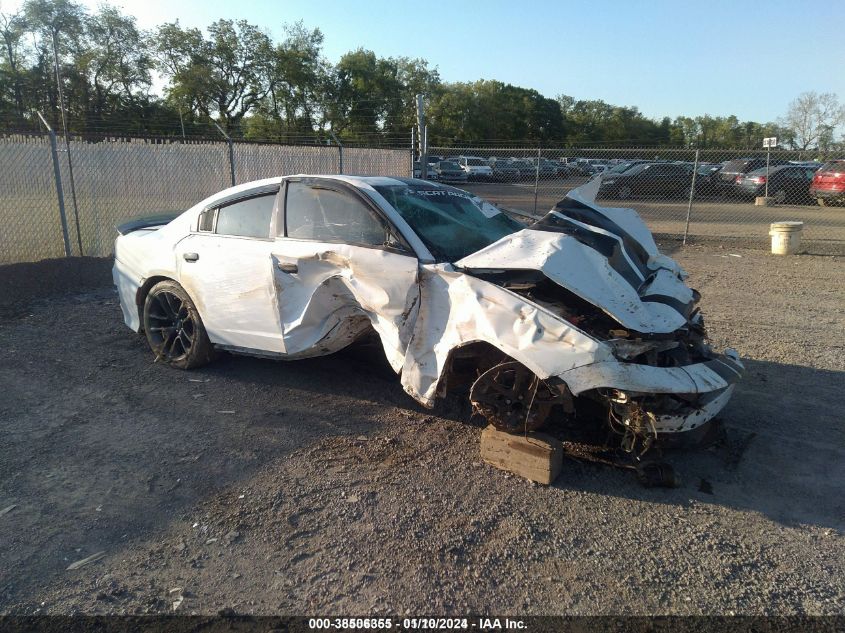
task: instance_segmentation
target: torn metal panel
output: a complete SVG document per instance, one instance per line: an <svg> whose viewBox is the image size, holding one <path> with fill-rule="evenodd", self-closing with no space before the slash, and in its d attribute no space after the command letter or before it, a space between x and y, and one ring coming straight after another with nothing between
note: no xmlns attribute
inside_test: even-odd
<svg viewBox="0 0 845 633"><path fill-rule="evenodd" d="M379 335L391 366L398 372L404 364L406 350L418 309L420 291L417 283L418 263L415 258L382 250L351 245L288 239L279 239L273 246L272 269L287 356L303 358L334 352L346 346L371 326Z"/></svg>
<svg viewBox="0 0 845 633"><path fill-rule="evenodd" d="M420 309L402 370L402 384L408 393L427 406L433 405L439 381L445 368L451 350L473 342L483 341L497 348L511 358L520 362L542 379L557 375L572 368L600 360L612 360L610 350L594 339L552 312L496 285L454 270L451 265L421 266L420 277Z"/></svg>
<svg viewBox="0 0 845 633"><path fill-rule="evenodd" d="M640 296L631 281L602 254L572 236L562 233L536 230L527 228L457 262L456 266L468 271L479 270L540 270L550 279L610 315L624 327L645 333L666 333L675 331L686 324L685 316L664 303L647 300ZM672 298L684 303L691 300L690 290L679 281L670 281L665 284L664 290ZM646 279L641 275L637 278L642 285Z"/></svg>
<svg viewBox="0 0 845 633"><path fill-rule="evenodd" d="M718 360L688 365L681 367L655 367L647 365L614 361L598 362L577 367L557 374L575 395L595 388L613 388L624 391L655 393L674 393L697 394L721 390L737 379L743 370L741 363L731 361L731 370L724 378L713 364L730 361L725 356L722 361Z"/></svg>

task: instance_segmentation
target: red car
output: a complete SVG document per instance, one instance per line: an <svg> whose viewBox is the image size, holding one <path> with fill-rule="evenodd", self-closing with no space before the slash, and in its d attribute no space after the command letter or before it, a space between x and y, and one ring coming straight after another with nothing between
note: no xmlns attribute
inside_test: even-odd
<svg viewBox="0 0 845 633"><path fill-rule="evenodd" d="M833 204L845 202L845 158L826 162L815 174L809 189L810 196L816 200L820 206L825 206Z"/></svg>

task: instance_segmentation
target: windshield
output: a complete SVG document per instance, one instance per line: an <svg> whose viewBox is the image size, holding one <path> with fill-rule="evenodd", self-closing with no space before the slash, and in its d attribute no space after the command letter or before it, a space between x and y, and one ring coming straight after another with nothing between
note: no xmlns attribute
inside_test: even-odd
<svg viewBox="0 0 845 633"><path fill-rule="evenodd" d="M466 164L472 166L487 166L486 162L479 158L467 158L466 160Z"/></svg>
<svg viewBox="0 0 845 633"><path fill-rule="evenodd" d="M489 245L503 237L522 229L522 225L502 213L491 204L464 191L450 187L417 184L376 186L376 190L395 208L425 244L438 262L454 262Z"/></svg>
<svg viewBox="0 0 845 633"><path fill-rule="evenodd" d="M458 165L452 162L444 161L438 164L439 169L446 170L456 170L460 171L462 169Z"/></svg>

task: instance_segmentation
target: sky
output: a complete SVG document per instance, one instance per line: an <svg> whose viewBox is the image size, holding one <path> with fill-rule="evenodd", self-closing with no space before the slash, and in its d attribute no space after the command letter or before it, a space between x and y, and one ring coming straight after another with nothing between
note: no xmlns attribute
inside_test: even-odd
<svg viewBox="0 0 845 633"><path fill-rule="evenodd" d="M147 29L178 19L182 25L203 28L218 18L243 19L263 27L277 41L284 37L284 24L301 20L307 28L319 27L325 36L324 55L334 63L346 52L363 46L381 56L422 57L439 70L443 81L497 80L536 90L550 98L564 93L579 99L600 99L615 105L637 106L648 117L736 114L741 120L772 121L785 114L790 101L803 91L834 92L845 102L845 1L839 0L816 2L793 0L744 1L589 0L474 0L409 2L402 0L241 0L114 0L110 3L137 17L139 26ZM0 0L2 11L13 9L23 0ZM99 0L82 0L82 4L95 8Z"/></svg>

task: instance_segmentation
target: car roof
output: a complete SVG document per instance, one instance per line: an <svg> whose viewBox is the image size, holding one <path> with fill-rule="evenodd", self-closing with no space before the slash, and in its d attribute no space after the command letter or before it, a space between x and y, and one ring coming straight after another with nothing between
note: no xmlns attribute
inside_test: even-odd
<svg viewBox="0 0 845 633"><path fill-rule="evenodd" d="M803 170L811 168L807 166L801 165L788 164L784 165L771 165L768 169L769 173L775 173L784 170L790 169L799 170ZM755 174L765 174L767 169L765 166L759 168L752 171L748 172L748 175Z"/></svg>

